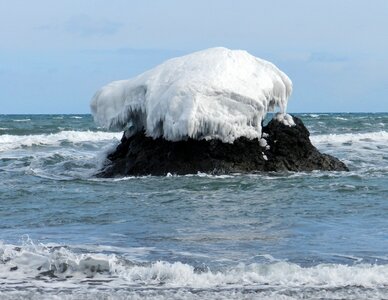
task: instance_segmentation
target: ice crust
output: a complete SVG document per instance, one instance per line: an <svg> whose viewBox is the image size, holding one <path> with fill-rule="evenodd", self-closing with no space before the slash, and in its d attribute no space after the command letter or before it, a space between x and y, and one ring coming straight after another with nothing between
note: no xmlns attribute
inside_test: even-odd
<svg viewBox="0 0 388 300"><path fill-rule="evenodd" d="M102 126L112 129L125 129L128 136L145 129L146 135L155 138L162 137L170 141L184 140L188 138L201 139L220 139L224 142L233 142L236 138L244 136L250 139L261 137L262 121L267 113L278 107L279 111L278 119L285 120L291 127L293 118L285 114L288 99L292 91L292 81L272 63L253 56L242 50L230 50L225 48L217 47L197 52L184 56L171 59L152 69L131 79L115 81L101 88L94 96L91 102L91 108L95 121Z"/></svg>

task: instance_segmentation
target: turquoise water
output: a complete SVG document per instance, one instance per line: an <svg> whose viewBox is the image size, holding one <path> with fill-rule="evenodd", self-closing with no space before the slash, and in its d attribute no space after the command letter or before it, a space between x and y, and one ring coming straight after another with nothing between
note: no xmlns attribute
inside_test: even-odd
<svg viewBox="0 0 388 300"><path fill-rule="evenodd" d="M108 132L96 127L90 115L0 115L0 299L7 299L144 299L202 299L206 298L229 299L297 299L304 298L327 299L388 299L388 114L298 114L310 131L313 144L323 152L337 156L349 166L351 172L276 173L222 176L199 174L189 176L133 177L118 179L97 179L92 176L103 164L106 152L117 144L121 136L121 132Z"/></svg>

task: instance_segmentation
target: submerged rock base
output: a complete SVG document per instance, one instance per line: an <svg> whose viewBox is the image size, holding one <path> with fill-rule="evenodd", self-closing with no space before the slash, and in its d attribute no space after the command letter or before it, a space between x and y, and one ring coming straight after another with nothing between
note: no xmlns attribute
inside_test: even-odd
<svg viewBox="0 0 388 300"><path fill-rule="evenodd" d="M335 157L321 153L310 143L309 132L299 118L294 117L295 126L290 127L274 119L269 122L267 126L262 128L267 141L267 146L263 147L258 139L250 140L244 137L235 140L233 144L224 143L219 140L199 140L189 139L185 141L171 142L162 138L154 139L145 136L144 132L138 133L129 138L124 136L114 152L108 155L108 164L96 176L101 177L134 176L142 175L193 174L200 172L215 174L246 173L276 171L310 171L314 170L337 171L348 171L347 166Z"/></svg>

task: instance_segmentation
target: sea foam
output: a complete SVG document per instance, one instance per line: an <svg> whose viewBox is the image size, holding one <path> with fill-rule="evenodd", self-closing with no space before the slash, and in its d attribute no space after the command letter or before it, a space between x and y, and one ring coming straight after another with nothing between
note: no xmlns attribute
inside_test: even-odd
<svg viewBox="0 0 388 300"><path fill-rule="evenodd" d="M147 263L135 261L115 254L75 252L69 248L57 245L36 245L28 240L23 247L0 243L0 272L4 286L22 286L27 283L19 280L29 278L28 285L57 284L58 280L62 281L64 286L77 287L90 277L100 281L103 286L105 281L109 287L125 285L135 287L208 289L231 288L245 288L264 287L298 289L314 288L337 289L352 286L372 289L381 288L388 289L388 265L357 264L353 265L331 264L320 264L308 267L303 267L291 262L281 261L266 263L240 264L222 269L212 270L203 267L199 268L193 265L181 262L156 261ZM45 282L43 283L39 278L45 278Z"/></svg>
<svg viewBox="0 0 388 300"><path fill-rule="evenodd" d="M109 132L104 132L100 131L96 132L90 131L73 131L61 131L57 133L49 134L23 135L10 135L8 134L0 135L0 151L5 151L24 147L39 146L58 146L64 142L76 144L76 143L91 142L107 141L112 140L118 140L122 137L122 133Z"/></svg>
<svg viewBox="0 0 388 300"><path fill-rule="evenodd" d="M331 134L319 135L311 136L311 139L314 144L327 144L329 143L335 145L339 145L347 143L362 143L371 142L371 143L375 142L388 143L388 131L376 131L378 132L358 133L351 133L335 134Z"/></svg>

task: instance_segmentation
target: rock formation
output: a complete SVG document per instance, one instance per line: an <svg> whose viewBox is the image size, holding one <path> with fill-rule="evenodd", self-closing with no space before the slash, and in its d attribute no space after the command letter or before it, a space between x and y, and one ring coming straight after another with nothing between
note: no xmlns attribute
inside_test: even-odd
<svg viewBox="0 0 388 300"><path fill-rule="evenodd" d="M121 142L113 152L108 155L106 165L96 176L101 177L136 176L142 175L193 174L200 172L215 174L248 173L275 171L310 171L314 170L335 171L348 171L347 165L330 155L320 153L311 143L309 137L309 132L300 119L294 116L295 126L288 126L274 119L263 127L263 135L267 141L267 145L258 139L248 139L242 136L231 143L224 143L218 139L206 140L200 140L190 139L174 142L159 138L155 139L145 136L144 132L139 132L127 139L124 134Z"/></svg>

